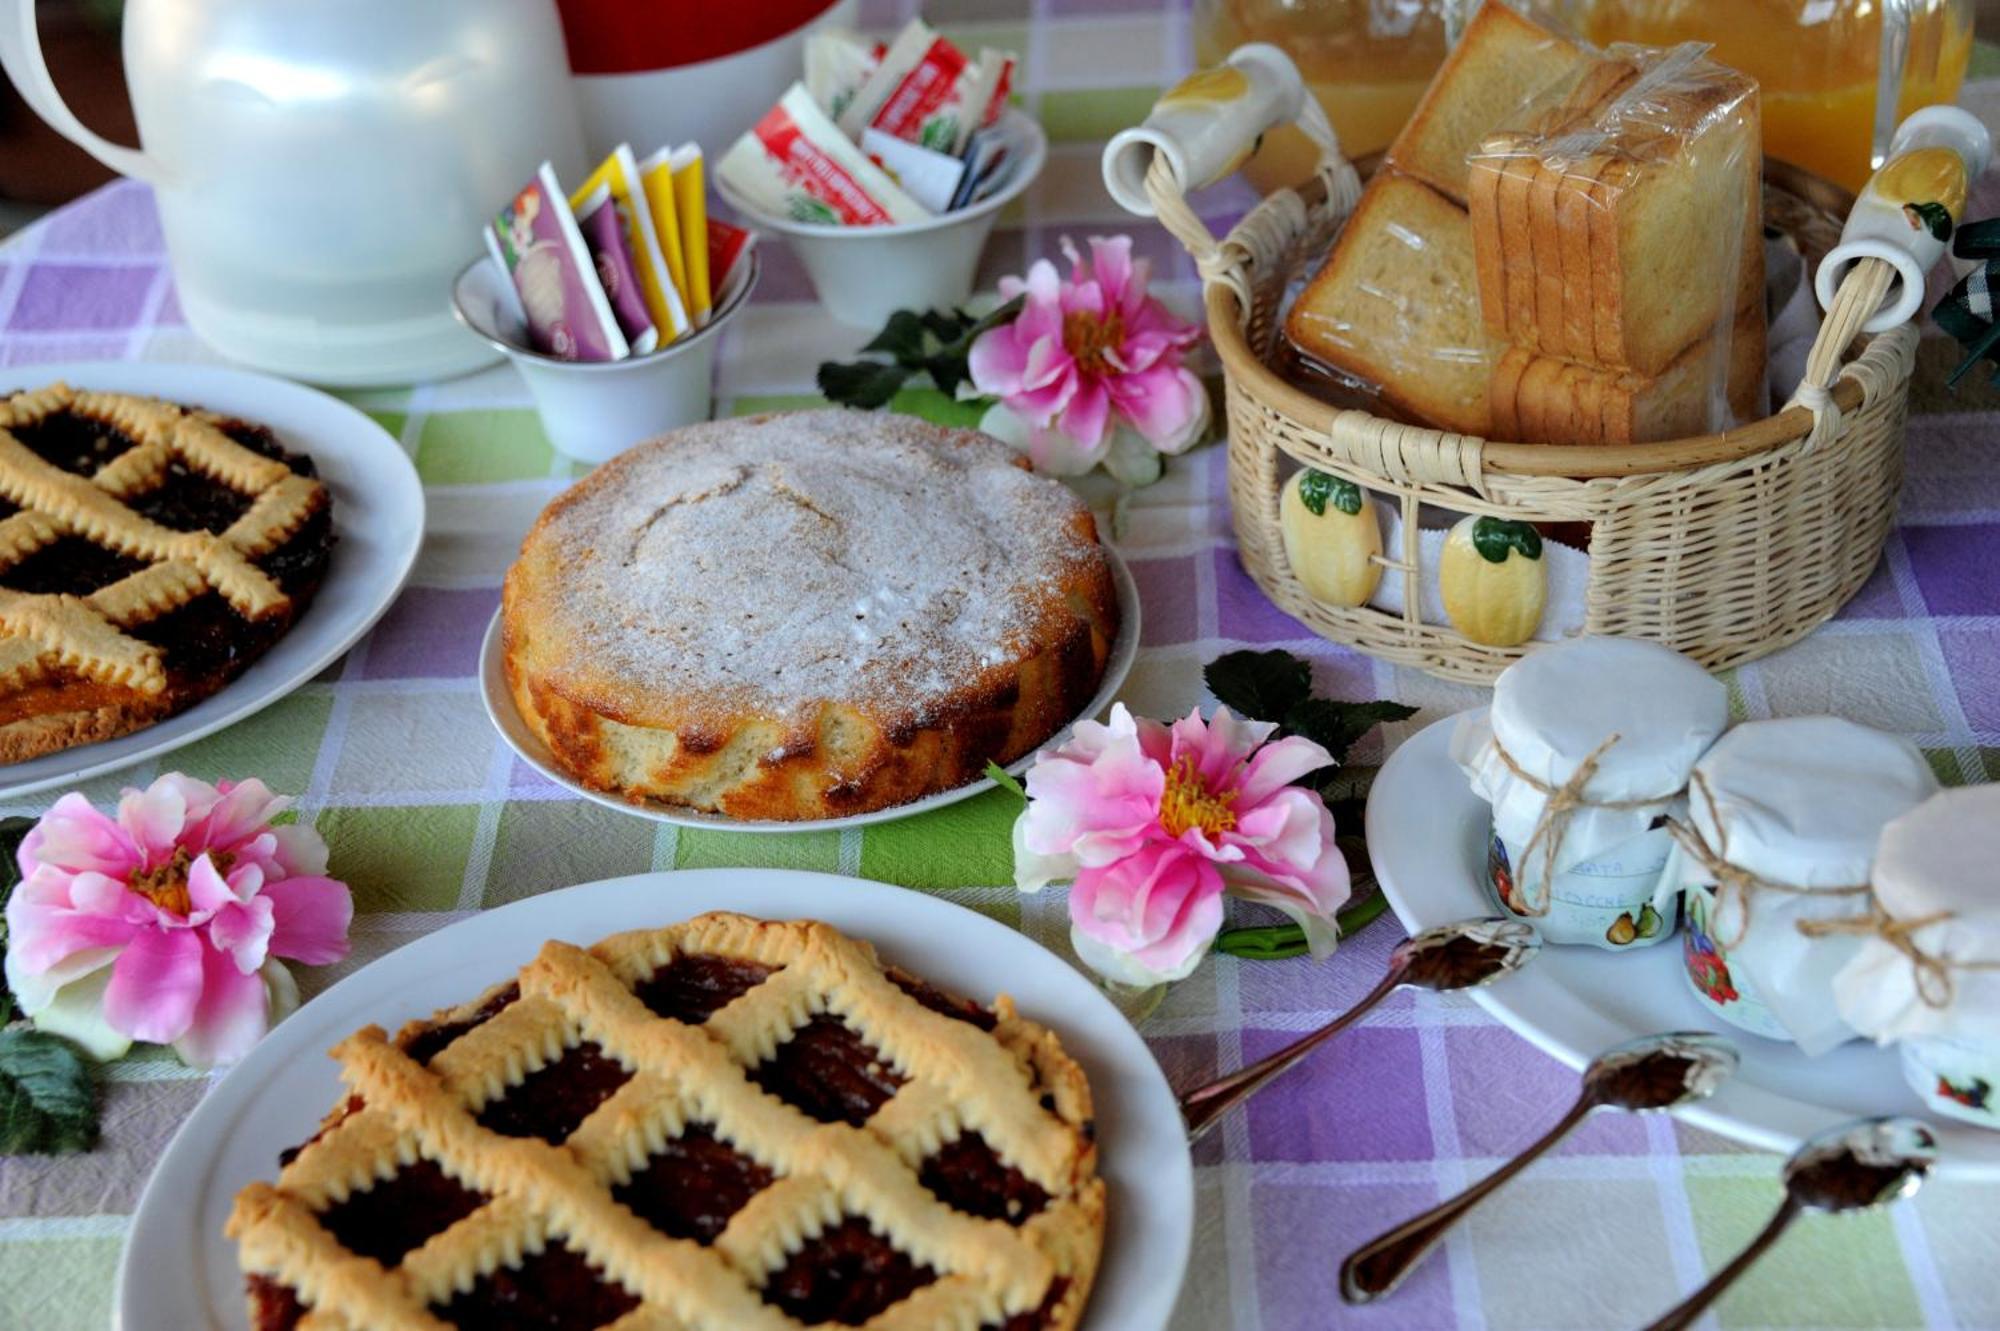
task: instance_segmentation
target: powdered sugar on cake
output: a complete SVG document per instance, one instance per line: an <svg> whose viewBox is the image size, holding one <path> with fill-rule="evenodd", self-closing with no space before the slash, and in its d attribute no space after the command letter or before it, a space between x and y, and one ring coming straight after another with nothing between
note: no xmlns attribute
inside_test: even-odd
<svg viewBox="0 0 2000 1331"><path fill-rule="evenodd" d="M546 523L575 591L564 635L608 670L640 686L675 694L697 691L783 716L829 699L920 706L925 697L965 687L983 672L1016 658L1045 615L1065 614L1062 587L1079 560L1102 561L1102 550L1077 535L1082 503L1061 484L1020 470L1007 446L966 431L944 431L906 418L831 410L697 427L609 464L621 472L618 485L585 486Z"/></svg>

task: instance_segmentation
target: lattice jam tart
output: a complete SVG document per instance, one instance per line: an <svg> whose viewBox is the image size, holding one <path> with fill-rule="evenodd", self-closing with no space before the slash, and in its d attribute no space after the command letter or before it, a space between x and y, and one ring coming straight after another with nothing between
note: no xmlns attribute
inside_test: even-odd
<svg viewBox="0 0 2000 1331"><path fill-rule="evenodd" d="M615 935L586 950L553 941L509 983L390 1037L368 1026L335 1047L350 1093L306 1144L287 1154L276 1184L254 1183L238 1194L231 1220L256 1331L434 1328L792 1331L801 1326L1049 1331L1077 1326L1099 1261L1104 1215L1088 1083L1052 1032L1020 1016L1005 995L984 1009L879 962L873 948L818 922L772 922L716 912L673 927Z"/></svg>
<svg viewBox="0 0 2000 1331"><path fill-rule="evenodd" d="M537 519L504 583L502 618L505 673L521 716L565 770L592 787L746 819L807 820L862 813L956 787L1033 750L1081 712L1097 691L1120 621L1111 568L1090 511L1062 482L1032 474L1014 450L989 436L889 414L824 410L701 423L628 450L558 497Z"/></svg>
<svg viewBox="0 0 2000 1331"><path fill-rule="evenodd" d="M59 384L0 401L0 763L14 762L139 730L211 696L278 641L310 602L323 579L333 540L330 499L309 458L287 452L265 427L136 396L76 391Z"/></svg>

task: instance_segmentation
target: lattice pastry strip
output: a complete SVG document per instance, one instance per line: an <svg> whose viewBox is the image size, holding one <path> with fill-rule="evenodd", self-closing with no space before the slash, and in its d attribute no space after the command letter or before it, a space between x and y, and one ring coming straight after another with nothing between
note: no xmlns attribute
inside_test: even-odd
<svg viewBox="0 0 2000 1331"><path fill-rule="evenodd" d="M269 1185L246 1188L229 1223L246 1270L278 1279L313 1309L299 1327L439 1327L438 1309L548 1243L560 1243L639 1302L614 1327L788 1329L799 1325L762 1291L796 1255L834 1228L863 1222L929 1275L866 1322L881 1331L980 1326L1042 1307L1055 1327L1075 1325L1101 1244L1103 1193L1087 1137L1088 1091L1075 1064L1033 1068L1008 1047L1040 1032L999 1003L1010 1039L931 1009L884 974L870 949L820 924L772 924L719 914L668 929L611 937L588 952L553 942L521 972L517 996L421 1064L372 1027L335 1047L360 1106L331 1124ZM902 1081L862 1126L817 1118L755 1081L790 1036L818 1013L833 1013L891 1060ZM661 1232L612 1196L695 1128L766 1174L707 1244ZM472 1210L424 1240L393 1269L353 1259L315 1216L423 1159L472 1192ZM1039 1185L1026 1161L1051 1185L1048 1207L1018 1226L957 1211L918 1180L921 1141L944 1141L972 1121L987 1125L999 1159ZM555 1142L495 1130L528 1083L615 1065L622 1079ZM662 1015L638 992L685 957L746 968L741 992L704 1001L705 1026ZM1040 1103L1058 1081L1074 1118L1058 1118ZM1046 1172L1066 1159L1071 1173L1061 1180Z"/></svg>
<svg viewBox="0 0 2000 1331"><path fill-rule="evenodd" d="M65 536L78 538L149 566L85 595L7 593L0 605L0 685L19 686L60 665L86 677L156 696L166 688L165 668L158 650L124 631L179 608L212 588L248 620L283 612L291 603L275 582L251 562L289 539L324 501L324 486L230 439L212 416L187 413L168 403L116 394L79 393L59 384L0 403L0 495L23 510L0 521L0 569L10 568ZM171 529L143 516L128 503L161 484L175 460L250 499L246 511L222 534ZM102 423L134 442L87 477L72 473L38 455L13 435L65 411Z"/></svg>

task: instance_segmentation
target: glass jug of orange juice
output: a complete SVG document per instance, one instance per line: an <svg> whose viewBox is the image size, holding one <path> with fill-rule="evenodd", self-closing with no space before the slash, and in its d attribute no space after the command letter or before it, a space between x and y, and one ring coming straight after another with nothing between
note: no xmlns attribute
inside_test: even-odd
<svg viewBox="0 0 2000 1331"><path fill-rule="evenodd" d="M1197 68L1211 68L1244 42L1269 42L1286 50L1327 112L1346 155L1355 158L1385 148L1408 119L1447 51L1448 31L1455 36L1459 17L1475 8L1478 0L1195 0L1193 32ZM1297 129L1287 125L1270 131L1243 169L1252 184L1265 191L1302 181L1316 166L1317 151Z"/></svg>
<svg viewBox="0 0 2000 1331"><path fill-rule="evenodd" d="M1884 158L1896 125L1914 109L1955 100L1967 68L1974 34L1970 0L1559 0L1543 6L1595 44L1628 41L1658 46L1693 40L1713 43L1713 56L1759 80L1765 152L1858 190Z"/></svg>

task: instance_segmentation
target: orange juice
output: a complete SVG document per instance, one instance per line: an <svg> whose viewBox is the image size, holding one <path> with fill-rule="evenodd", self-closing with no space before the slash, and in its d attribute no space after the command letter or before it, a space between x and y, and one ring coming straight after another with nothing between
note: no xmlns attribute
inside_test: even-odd
<svg viewBox="0 0 2000 1331"><path fill-rule="evenodd" d="M1712 42L1714 57L1758 79L1761 88L1764 141L1766 154L1798 164L1856 190L1870 176L1882 18L1878 0L1842 0L1832 5L1805 0L1582 0L1579 27L1592 42L1630 41L1657 46L1692 40ZM1916 0L1896 119L1923 106L1953 101L1964 77L1972 47L1972 17L1966 0Z"/></svg>
<svg viewBox="0 0 2000 1331"><path fill-rule="evenodd" d="M1407 0L1386 4L1379 0L1198 0L1194 16L1195 56L1199 67L1216 65L1234 48L1246 42L1269 42L1283 48L1297 64L1308 86L1324 107L1347 156L1356 157L1385 148L1409 117L1446 53L1441 0ZM1297 129L1286 126L1270 132L1242 169L1255 187L1265 191L1305 179L1316 165L1317 151Z"/></svg>

